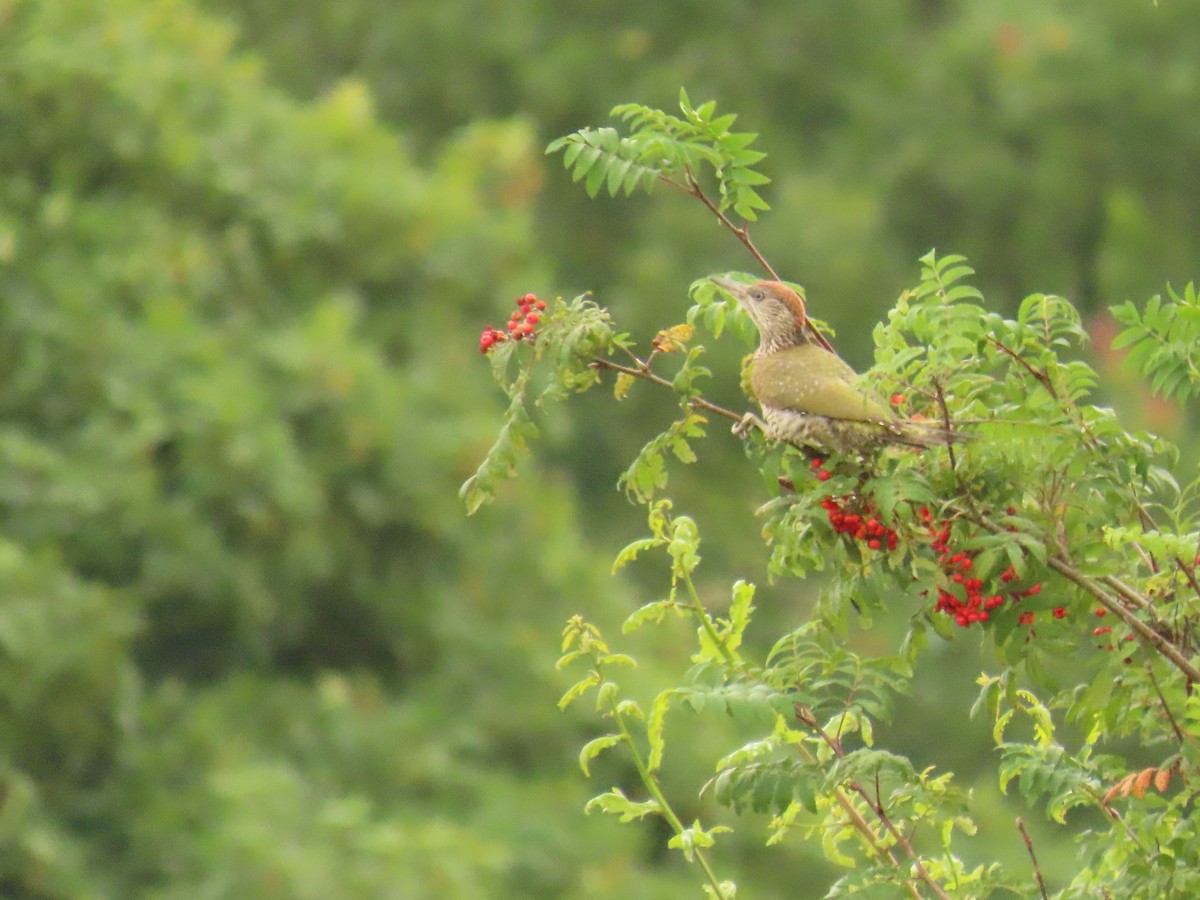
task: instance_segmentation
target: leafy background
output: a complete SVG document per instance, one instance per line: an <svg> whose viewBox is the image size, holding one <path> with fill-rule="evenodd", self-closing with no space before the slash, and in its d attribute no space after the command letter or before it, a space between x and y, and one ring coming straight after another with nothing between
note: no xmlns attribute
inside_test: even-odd
<svg viewBox="0 0 1200 900"><path fill-rule="evenodd" d="M741 248L680 196L590 201L542 151L549 139L598 120L624 100L670 108L682 83L696 101L714 98L760 136L772 207L753 234L780 273L801 283L850 362L864 366L872 329L932 246L970 256L985 295L1009 314L1029 291L1062 292L1083 308L1122 413L1186 445L1195 419L1149 399L1107 348L1114 327L1101 309L1195 279L1200 250L1200 18L1187 3L891 0L754 4L551 3L544 1L273 3L256 0L0 0L0 895L8 897L691 897L695 885L653 824L630 829L580 811L593 792L574 764L595 723L554 708L564 682L553 666L563 621L579 610L610 627L665 587L653 566L609 576L612 556L641 526L613 485L670 401L638 391L620 406L598 394L547 416L545 451L517 488L468 521L455 494L488 445L502 403L474 346L480 327L503 319L516 295L593 292L643 338L682 319L692 279L752 264ZM979 860L1023 857L1012 816L1026 814L1050 878L1071 871L1073 849L1040 832L1019 799L1000 796L986 726L968 721L980 651L963 635L934 654L887 740L977 783ZM699 589L724 596L733 576L766 582L754 511L762 490L734 440L717 428L676 488L707 534ZM828 881L818 849L764 848L749 837L731 843L746 896L806 896ZM735 727L675 720L678 778L699 783ZM757 601L764 632L804 615L811 586L764 588ZM710 357L713 399L738 407L737 342ZM666 643L638 657L684 666L688 634ZM601 759L595 782L632 785L632 773ZM887 621L858 640L889 643Z"/></svg>

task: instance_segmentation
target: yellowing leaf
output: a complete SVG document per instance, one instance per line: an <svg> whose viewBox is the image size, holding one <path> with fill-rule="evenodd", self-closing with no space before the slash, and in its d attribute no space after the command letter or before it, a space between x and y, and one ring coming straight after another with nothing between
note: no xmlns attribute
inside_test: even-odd
<svg viewBox="0 0 1200 900"><path fill-rule="evenodd" d="M658 332L652 342L652 348L661 353L680 352L686 349L686 344L694 336L694 329L691 324L683 323Z"/></svg>

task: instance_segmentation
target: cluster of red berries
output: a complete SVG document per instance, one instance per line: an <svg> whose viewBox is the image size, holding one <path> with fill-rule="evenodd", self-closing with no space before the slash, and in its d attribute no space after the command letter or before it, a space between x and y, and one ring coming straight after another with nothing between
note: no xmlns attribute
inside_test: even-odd
<svg viewBox="0 0 1200 900"><path fill-rule="evenodd" d="M992 612L1005 604L1040 594L1043 585L1039 582L1019 590L1013 584L1019 577L1013 565L1008 566L998 578L1004 586L985 593L985 582L973 574L974 554L968 551L954 551L951 543L953 527L949 521L935 524L928 507L920 507L918 515L930 539L930 544L947 579L947 584L939 587L935 609L953 617L955 624L965 628L975 623L988 621ZM862 543L872 551L895 550L899 541L896 530L884 524L868 498L853 494L837 498L827 495L821 504L835 533ZM823 482L832 477L821 458L811 461L817 479ZM1019 624L1030 626L1029 637L1033 636L1034 610L1022 610L1018 617ZM1091 633L1096 639L1113 633L1112 626L1098 626ZM1064 606L1054 606L1050 612L1053 619L1062 620L1068 616ZM1095 616L1102 619L1108 612L1103 608L1096 608ZM1132 641L1134 636L1126 633L1120 641ZM1108 643L1103 649L1115 650L1113 643ZM1013 516L1016 510L1009 508L1006 513ZM1127 656L1124 661L1129 664L1133 659Z"/></svg>
<svg viewBox="0 0 1200 900"><path fill-rule="evenodd" d="M897 532L883 523L869 500L853 494L837 499L828 495L821 505L826 511L829 522L836 534L845 535L849 540L861 542L870 550L879 551L885 548L889 551L895 550L898 543ZM823 466L823 459L813 459L812 464L820 481L828 480L830 474Z"/></svg>
<svg viewBox="0 0 1200 900"><path fill-rule="evenodd" d="M897 532L881 522L869 501L858 500L856 505L854 496L844 497L840 500L828 495L821 505L826 510L829 521L835 533L845 535L852 540L861 542L871 550L895 550L898 543Z"/></svg>
<svg viewBox="0 0 1200 900"><path fill-rule="evenodd" d="M945 583L937 588L936 610L952 617L956 625L966 628L977 622L988 622L992 613L1007 602L1016 602L1041 592L1041 582L1019 589L1012 583L1019 578L1012 564L998 577L1003 586L985 591L985 581L974 573L974 552L956 551L952 545L952 522L935 523L928 507L920 507L918 514L945 578ZM894 551L899 543L897 531L883 522L868 498L852 493L839 498L827 495L821 504L835 533L861 543L872 551ZM823 482L832 477L821 458L815 458L810 462L818 480ZM1018 621L1028 626L1034 622L1034 611L1021 611ZM1057 619L1066 618L1066 608L1059 606L1052 609L1052 616ZM902 395L897 395L892 402L903 401ZM1015 509L1009 508L1008 515L1015 515Z"/></svg>
<svg viewBox="0 0 1200 900"><path fill-rule="evenodd" d="M532 293L527 293L516 300L517 305L507 322L507 331L488 325L480 335L480 353L486 353L496 344L509 339L520 340L533 337L542 312L546 309L546 303Z"/></svg>
<svg viewBox="0 0 1200 900"><path fill-rule="evenodd" d="M931 539L931 546L948 580L948 584L939 587L935 609L953 617L955 624L961 627L968 627L976 622L987 622L992 612L1008 601L1016 601L1040 593L1042 584L1038 583L1022 590L1006 589L993 589L985 593L984 581L973 574L974 555L966 551L953 552L950 523L944 522L934 525L930 511L925 507L920 507L919 516ZM1009 586L1018 577L1014 567L1010 565L1000 576L1000 581ZM1033 624L1033 611L1023 611L1018 618L1022 624ZM1057 606L1052 613L1057 618L1065 617L1065 609ZM1016 511L1009 510L1010 515Z"/></svg>
<svg viewBox="0 0 1200 900"><path fill-rule="evenodd" d="M1030 626L1034 623L1035 615L1033 611L1027 610L1019 613L1018 620L1020 624ZM1056 606L1051 610L1051 614L1054 619L1060 620L1066 618L1067 612L1065 608L1061 606ZM1034 586L1040 589L1040 584Z"/></svg>
<svg viewBox="0 0 1200 900"><path fill-rule="evenodd" d="M1126 633L1121 636L1117 645L1111 644L1112 638L1107 638L1108 642L1102 645L1098 643L1095 648L1111 651L1115 650L1120 643L1134 641L1134 636L1130 633ZM1099 639L1104 639L1108 635L1112 634L1113 630L1112 626L1105 625L1096 627L1092 632L1093 637ZM1109 611L1103 607L1097 607L1094 611L1094 615L1098 618L1104 618ZM1129 664L1133 662L1132 657L1124 657L1124 663Z"/></svg>

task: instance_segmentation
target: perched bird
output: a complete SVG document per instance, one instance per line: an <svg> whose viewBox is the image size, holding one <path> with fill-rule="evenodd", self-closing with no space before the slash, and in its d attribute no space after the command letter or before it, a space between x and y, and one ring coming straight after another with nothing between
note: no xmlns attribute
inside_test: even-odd
<svg viewBox="0 0 1200 900"><path fill-rule="evenodd" d="M767 436L810 451L864 454L892 443L920 448L957 442L965 436L933 424L914 421L897 416L885 403L863 391L857 384L857 374L841 357L819 345L807 325L805 302L796 292L776 280L744 284L715 276L710 280L734 297L747 312L759 331L760 343L752 362L750 383L761 409Z"/></svg>

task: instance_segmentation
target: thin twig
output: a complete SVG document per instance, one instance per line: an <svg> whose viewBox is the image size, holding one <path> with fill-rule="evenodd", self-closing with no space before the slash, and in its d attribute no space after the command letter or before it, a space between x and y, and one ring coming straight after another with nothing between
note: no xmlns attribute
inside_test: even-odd
<svg viewBox="0 0 1200 900"><path fill-rule="evenodd" d="M900 867L899 862L889 849L877 843L873 832L869 824L841 790L835 790L835 799L838 804L847 815L852 825L864 838L875 853L883 858L891 865L899 871ZM921 895L911 880L905 879L904 883L910 895L917 900L921 900Z"/></svg>
<svg viewBox="0 0 1200 900"><path fill-rule="evenodd" d="M646 380L674 391L674 386L672 382L652 372L639 361L639 366L635 367L626 366L604 358L597 357L589 364L596 368L609 369ZM688 398L688 402L690 406L704 409L738 423L742 422L744 416L709 401L702 397L697 396Z"/></svg>
<svg viewBox="0 0 1200 900"><path fill-rule="evenodd" d="M779 276L765 258L758 250L751 240L747 230L744 226L736 226L707 196L704 192L690 167L685 167L685 180L681 187L690 195L701 201L718 220L739 239L756 260L770 275L775 280L780 280Z"/></svg>
<svg viewBox="0 0 1200 900"><path fill-rule="evenodd" d="M1145 659L1145 667L1151 683L1158 697L1167 718L1181 745L1187 743L1190 739L1181 728L1170 708L1153 671L1153 667L1150 660Z"/></svg>
<svg viewBox="0 0 1200 900"><path fill-rule="evenodd" d="M893 824L880 799L873 800L868 790L856 780L849 780L846 784L847 789L858 795L872 810L880 823L911 860L914 874L941 900L950 900L949 896L941 886L926 870L917 851L909 839ZM836 757L840 759L844 757L844 751L839 741L828 735L812 713L798 704L795 708L797 719L814 731L830 748Z"/></svg>
<svg viewBox="0 0 1200 900"><path fill-rule="evenodd" d="M946 402L943 386L940 377L935 377L933 381L935 389L935 397L941 413L944 427L948 435L953 432L952 423ZM956 457L953 443L948 436L946 447L949 459L950 469L954 479L956 489L959 488Z"/></svg>
<svg viewBox="0 0 1200 900"><path fill-rule="evenodd" d="M881 859L896 869L900 869L900 863L889 848L879 843L874 830L841 789L834 787L833 794L835 801L846 814L850 823L858 833L866 846ZM813 729L828 742L828 737L824 735L811 711L799 703L793 708L797 720ZM792 746L800 755L810 762L816 763L816 758L810 749L802 743L793 742ZM910 879L906 879L905 884L910 894L919 900L921 895Z"/></svg>
<svg viewBox="0 0 1200 900"><path fill-rule="evenodd" d="M1049 556L1046 561L1047 565L1077 585L1120 618L1145 641L1150 644L1163 656L1176 666L1192 683L1200 681L1200 670L1195 667L1172 642L1146 624L1122 603L1120 598L1110 593L1100 584L1076 568L1067 560L1057 556Z"/></svg>
<svg viewBox="0 0 1200 900"><path fill-rule="evenodd" d="M1153 605L1150 600L1114 576L1106 575L1095 579L1078 569L1068 558L1065 546L1060 546L1056 554L1047 555L1045 564L1088 593L1110 612L1114 613L1140 637L1174 665L1187 677L1189 684L1200 681L1200 671L1175 643L1143 621L1126 604L1134 605L1153 614ZM996 534L1004 533L1000 526L981 516L971 516L971 520ZM1112 593L1106 589L1106 585L1118 593Z"/></svg>
<svg viewBox="0 0 1200 900"><path fill-rule="evenodd" d="M1071 411L1075 413L1076 423L1086 436L1090 447L1094 450L1100 450L1099 442L1091 428L1079 413L1072 399L1068 396L1064 399L1053 383L1048 371L1044 368L1040 370L1036 368L1014 350L992 336L987 334L986 339L1026 369L1035 380L1044 387L1054 400L1067 408L1062 411L1071 419Z"/></svg>
<svg viewBox="0 0 1200 900"><path fill-rule="evenodd" d="M1099 796L1096 792L1085 786L1081 786L1081 790L1095 803L1108 820L1112 823L1120 825L1132 845L1137 847L1148 859L1151 851L1142 844L1138 837L1119 813L1104 801L1103 797Z"/></svg>
<svg viewBox="0 0 1200 900"><path fill-rule="evenodd" d="M1033 378L1045 388L1055 401L1059 400L1059 396L1046 371L1035 368L1015 351L991 335L986 335L987 340L1025 368Z"/></svg>
<svg viewBox="0 0 1200 900"><path fill-rule="evenodd" d="M660 180L698 200L717 218L721 225L730 231L746 248L773 280L780 281L780 277L751 240L747 227L735 225L725 214L704 192L690 167L685 167L684 174L685 179L682 183L668 176L658 175ZM831 344L809 319L805 317L805 326L812 334L817 343L830 352L834 352Z"/></svg>
<svg viewBox="0 0 1200 900"><path fill-rule="evenodd" d="M1175 556L1174 561L1186 580L1198 597L1200 597L1200 585L1195 576L1194 567L1190 567L1184 563L1180 557Z"/></svg>
<svg viewBox="0 0 1200 900"><path fill-rule="evenodd" d="M1027 831L1024 823L1022 817L1017 817L1016 824L1025 844L1042 898L1048 900L1048 894L1040 867L1036 857L1031 838Z"/></svg>
<svg viewBox="0 0 1200 900"><path fill-rule="evenodd" d="M897 828L881 805L871 804L871 799L867 790L856 781L850 781L848 787L861 796L863 800L872 805L873 811L883 826L912 861L913 871L917 876L935 895L943 900L951 900L950 896L928 872L921 861L919 854L906 836Z"/></svg>
<svg viewBox="0 0 1200 900"><path fill-rule="evenodd" d="M1147 612L1153 613L1153 605L1149 598L1141 594L1114 575L1105 575L1100 578L1104 583L1115 590L1127 600Z"/></svg>

